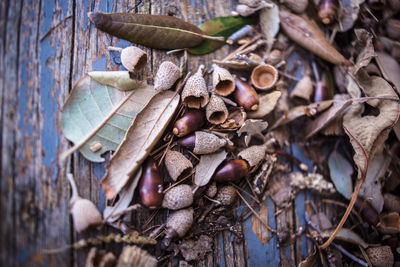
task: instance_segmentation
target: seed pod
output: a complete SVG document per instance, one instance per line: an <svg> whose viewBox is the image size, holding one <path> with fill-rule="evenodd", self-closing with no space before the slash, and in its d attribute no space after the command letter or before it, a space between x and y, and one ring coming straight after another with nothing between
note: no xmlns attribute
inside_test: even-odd
<svg viewBox="0 0 400 267"><path fill-rule="evenodd" d="M210 99L210 101L207 106L206 109L206 116L208 121L213 124L220 124L224 122L227 118L228 116L228 111L224 101L219 97L213 94Z"/></svg>
<svg viewBox="0 0 400 267"><path fill-rule="evenodd" d="M266 148L264 145L261 145L257 146L252 146L245 149L241 151L238 155L238 157L243 159L248 163L250 167L256 166L258 164L265 158Z"/></svg>
<svg viewBox="0 0 400 267"><path fill-rule="evenodd" d="M223 96L227 96L232 93L235 89L235 82L233 77L227 69L220 67L215 64L213 66L213 87L216 93Z"/></svg>
<svg viewBox="0 0 400 267"><path fill-rule="evenodd" d="M293 90L290 95L291 98L298 98L306 100L308 103L310 100L311 96L313 92L313 87L311 79L309 75L306 75L298 82Z"/></svg>
<svg viewBox="0 0 400 267"><path fill-rule="evenodd" d="M388 36L395 40L399 40L400 38L400 20L394 19L388 19L386 23L386 29Z"/></svg>
<svg viewBox="0 0 400 267"><path fill-rule="evenodd" d="M226 145L226 141L223 139L218 138L218 137L213 134L200 131L197 131L193 134L185 137L177 141L179 145L189 149L193 149L194 154L208 154L212 153L216 151L220 148Z"/></svg>
<svg viewBox="0 0 400 267"><path fill-rule="evenodd" d="M176 136L181 137L182 137L195 131L201 129L205 122L204 110L202 109L191 109L186 112L183 116L176 121L173 128L173 132Z"/></svg>
<svg viewBox="0 0 400 267"><path fill-rule="evenodd" d="M102 223L102 217L100 213L94 203L87 199L81 198L78 194L77 186L73 178L72 174L67 174L68 181L70 182L72 193L69 206L70 206L70 212L73 219L73 223L75 231L80 232L84 230L93 225L98 225Z"/></svg>
<svg viewBox="0 0 400 267"><path fill-rule="evenodd" d="M245 160L238 159L222 163L217 169L213 177L215 181L220 182L234 182L238 181L246 175L249 171L249 167Z"/></svg>
<svg viewBox="0 0 400 267"><path fill-rule="evenodd" d="M376 226L379 222L380 221L378 212L375 209L367 200L364 204L364 200L362 198L358 197L355 202L354 206L359 212L362 218L371 225L372 225Z"/></svg>
<svg viewBox="0 0 400 267"><path fill-rule="evenodd" d="M394 262L394 256L389 246L381 246L379 247L372 247L367 249L366 252L371 262L374 267L386 267L393 266Z"/></svg>
<svg viewBox="0 0 400 267"><path fill-rule="evenodd" d="M247 83L236 77L235 76L236 89L234 92L233 96L236 102L246 110L250 111L254 111L258 109L259 105L259 98L256 91L254 89L251 85Z"/></svg>
<svg viewBox="0 0 400 267"><path fill-rule="evenodd" d="M316 84L315 88L314 97L314 102L319 102L324 101L329 99L329 95L328 88L325 82L323 81L318 81Z"/></svg>
<svg viewBox="0 0 400 267"><path fill-rule="evenodd" d="M164 61L166 62L161 63L155 77L154 82L154 89L157 91L162 91L170 89L179 78L181 74L179 69L176 65L169 61Z"/></svg>
<svg viewBox="0 0 400 267"><path fill-rule="evenodd" d="M184 236L190 228L192 226L193 220L193 212L194 214L193 208L187 208L189 209L184 209L174 212L170 218L168 220L166 224L167 231L166 236L166 238L170 239L177 236L180 237L184 237Z"/></svg>
<svg viewBox="0 0 400 267"><path fill-rule="evenodd" d="M130 72L138 73L140 71L145 67L147 60L147 56L146 52L137 47L131 46L130 47L124 48L121 52L121 62L124 67Z"/></svg>
<svg viewBox="0 0 400 267"><path fill-rule="evenodd" d="M172 210L176 210L184 208L190 206L193 202L193 194L192 190L190 186L186 184L182 184L172 188L168 191L165 194L164 199L162 205L165 208L167 208Z"/></svg>
<svg viewBox="0 0 400 267"><path fill-rule="evenodd" d="M320 2L318 8L318 14L319 18L323 24L330 24L337 20L338 3L337 0L320 0Z"/></svg>
<svg viewBox="0 0 400 267"><path fill-rule="evenodd" d="M145 162L143 166L143 172L138 185L141 199L142 203L149 208L153 209L161 206L163 198L163 180L161 175L158 169L157 165L153 159L149 157Z"/></svg>
<svg viewBox="0 0 400 267"><path fill-rule="evenodd" d="M278 79L278 72L274 66L267 64L263 64L265 65L260 65L254 68L251 75L251 81L253 85L257 88L261 90L267 90L272 88L276 83Z"/></svg>
<svg viewBox="0 0 400 267"><path fill-rule="evenodd" d="M273 49L265 58L266 62L271 65L275 65L282 61L282 52L280 50L276 49Z"/></svg>
<svg viewBox="0 0 400 267"><path fill-rule="evenodd" d="M260 6L260 5L262 2L262 0L239 0L239 3L242 4L246 5L250 7L254 7L252 8L256 7Z"/></svg>
<svg viewBox="0 0 400 267"><path fill-rule="evenodd" d="M303 13L306 9L308 5L308 0L282 0L282 4L283 3L290 9L296 13L301 14L299 13Z"/></svg>
<svg viewBox="0 0 400 267"><path fill-rule="evenodd" d="M218 201L224 206L228 206L233 204L235 202L237 194L234 186L228 185L229 186L224 186L219 189L218 192L216 199Z"/></svg>
<svg viewBox="0 0 400 267"><path fill-rule="evenodd" d="M188 79L183 90L181 95L183 104L188 107L193 108L199 109L201 107L205 107L209 100L209 96L206 84L202 74L202 70L204 67L204 65L201 65L196 73Z"/></svg>
<svg viewBox="0 0 400 267"><path fill-rule="evenodd" d="M164 161L169 174L174 181L178 180L181 177L185 176L191 172L193 168L193 166L191 162L181 153L177 151L168 150L166 154L165 159Z"/></svg>
<svg viewBox="0 0 400 267"><path fill-rule="evenodd" d="M205 193L208 197L213 198L217 193L217 188L215 180L214 182L213 182L208 186L206 191Z"/></svg>

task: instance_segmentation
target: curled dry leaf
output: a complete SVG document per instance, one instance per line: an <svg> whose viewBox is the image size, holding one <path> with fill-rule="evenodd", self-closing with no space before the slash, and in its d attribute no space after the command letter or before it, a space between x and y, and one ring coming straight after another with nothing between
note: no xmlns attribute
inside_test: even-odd
<svg viewBox="0 0 400 267"><path fill-rule="evenodd" d="M352 231L346 228L341 228L337 235L336 236L337 239L354 244L359 245L364 248L364 249L368 247L368 245L359 235ZM334 230L323 230L325 231L321 231L321 237L326 238L330 237L332 235L333 231Z"/></svg>
<svg viewBox="0 0 400 267"><path fill-rule="evenodd" d="M384 78L393 84L398 93L400 93L400 64L392 57L386 53L382 52L377 52L377 55L376 60Z"/></svg>
<svg viewBox="0 0 400 267"><path fill-rule="evenodd" d="M136 89L130 92L124 92L109 86L100 84L88 76L84 76L74 87L69 97L64 105L62 115L62 130L67 139L73 142L75 146L63 153L62 157L66 158L78 149L84 157L93 162L102 162L105 160L101 156L105 151L115 151L123 139L127 130L138 113L146 106L156 93L151 86L147 86ZM89 148L94 142L98 142L102 145L100 149L93 151Z"/></svg>
<svg viewBox="0 0 400 267"><path fill-rule="evenodd" d="M274 5L270 8L263 8L260 12L259 18L259 22L261 29L262 32L267 41L268 46L270 46L273 44L275 36L279 31L280 18L279 17L279 9L277 5L273 4Z"/></svg>
<svg viewBox="0 0 400 267"><path fill-rule="evenodd" d="M175 112L179 103L179 95L171 91L165 91L156 95L137 117L133 124L129 127L124 140L110 160L106 167L106 173L101 182L107 199L111 199L115 197L127 183L132 175L134 175L151 150L160 138Z"/></svg>
<svg viewBox="0 0 400 267"><path fill-rule="evenodd" d="M261 120L247 119L241 127L237 132L240 137L243 133L246 133L244 140L245 140L246 146L248 146L253 136L256 137L260 138L264 141L264 135L261 133L268 127L268 123L265 121Z"/></svg>
<svg viewBox="0 0 400 267"><path fill-rule="evenodd" d="M380 219L381 224L379 226L379 231L386 234L395 234L400 233L400 216L398 212L392 212L381 216Z"/></svg>
<svg viewBox="0 0 400 267"><path fill-rule="evenodd" d="M260 208L259 215L261 219L264 223L260 222L259 218L253 215L252 220L252 230L257 236L257 237L261 242L264 246L269 240L269 232L267 228L263 225L269 225L268 216L268 209L265 203L261 203Z"/></svg>
<svg viewBox="0 0 400 267"><path fill-rule="evenodd" d="M247 113L248 118L255 119L261 118L269 114L275 107L281 95L281 91L273 91L273 92L261 95L259 97L260 104L259 105L259 109L255 111L251 111Z"/></svg>
<svg viewBox="0 0 400 267"><path fill-rule="evenodd" d="M102 84L111 86L123 91L127 91L141 87L147 86L145 85L147 84L143 81L136 80L131 78L129 72L127 71L91 71L93 72L88 72L88 75L93 79Z"/></svg>
<svg viewBox="0 0 400 267"><path fill-rule="evenodd" d="M376 56L372 40L373 37L371 33L364 29L355 29L355 34L357 38L357 40L360 46L363 47L362 51L361 51L356 60L356 62L353 67L352 70L353 73L356 74L360 68L366 67L370 62L372 58Z"/></svg>
<svg viewBox="0 0 400 267"><path fill-rule="evenodd" d="M353 191L353 185L351 177L354 171L352 166L341 154L334 150L330 155L328 161L329 169L331 178L338 192L343 195L346 199L350 199L352 195Z"/></svg>
<svg viewBox="0 0 400 267"><path fill-rule="evenodd" d="M217 168L225 159L227 155L227 153L224 149L220 151L212 154L203 155L200 157L200 161L196 167L196 170L194 182L199 187L207 185L214 173Z"/></svg>

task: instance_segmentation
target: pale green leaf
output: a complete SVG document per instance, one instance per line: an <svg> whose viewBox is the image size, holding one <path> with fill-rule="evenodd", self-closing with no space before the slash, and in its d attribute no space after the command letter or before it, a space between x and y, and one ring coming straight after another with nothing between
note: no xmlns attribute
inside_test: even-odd
<svg viewBox="0 0 400 267"><path fill-rule="evenodd" d="M331 179L335 186L338 192L348 199L352 199L351 198L353 191L353 186L351 177L354 171L352 165L340 154L336 151L333 151L330 155L328 161Z"/></svg>

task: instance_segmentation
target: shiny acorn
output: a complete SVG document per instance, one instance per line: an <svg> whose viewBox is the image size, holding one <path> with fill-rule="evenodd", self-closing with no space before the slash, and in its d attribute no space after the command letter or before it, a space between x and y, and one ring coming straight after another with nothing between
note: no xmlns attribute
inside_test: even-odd
<svg viewBox="0 0 400 267"><path fill-rule="evenodd" d="M318 16L322 23L327 25L332 23L337 20L338 5L338 1L336 0L320 0L320 2L318 8Z"/></svg>
<svg viewBox="0 0 400 267"><path fill-rule="evenodd" d="M194 132L197 130L201 129L205 122L205 113L203 109L190 109L181 116L175 123L173 127L173 134L179 137L182 137Z"/></svg>
<svg viewBox="0 0 400 267"><path fill-rule="evenodd" d="M195 133L187 136L178 140L177 142L179 145L184 147L188 149L193 149L194 154L209 154L214 152L226 145L226 140L220 138L213 134L200 131L196 131Z"/></svg>
<svg viewBox="0 0 400 267"><path fill-rule="evenodd" d="M236 88L236 89L233 94L234 100L247 111L254 111L258 109L259 105L259 98L254 88L249 84L236 77L235 76Z"/></svg>
<svg viewBox="0 0 400 267"><path fill-rule="evenodd" d="M242 178L249 173L249 167L246 161L241 159L234 159L236 160L232 160L225 162L224 162L218 167L213 176L213 179L218 182L236 182L238 181Z"/></svg>
<svg viewBox="0 0 400 267"><path fill-rule="evenodd" d="M143 165L143 170L142 175L140 179L138 187L142 203L146 206L151 209L157 208L161 206L163 199L163 180L156 163L153 159L149 157Z"/></svg>

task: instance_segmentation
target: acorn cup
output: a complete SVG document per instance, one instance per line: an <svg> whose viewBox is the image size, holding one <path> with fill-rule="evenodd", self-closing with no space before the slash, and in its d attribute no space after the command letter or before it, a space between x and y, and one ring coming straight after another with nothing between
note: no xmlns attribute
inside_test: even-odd
<svg viewBox="0 0 400 267"><path fill-rule="evenodd" d="M253 85L257 88L261 90L267 90L272 88L276 83L278 79L278 72L276 68L271 65L267 64L263 64L258 66L253 69L251 76L251 81Z"/></svg>
<svg viewBox="0 0 400 267"><path fill-rule="evenodd" d="M320 0L320 2L318 8L318 16L322 23L327 25L332 23L337 20L338 5L338 1L336 0Z"/></svg>
<svg viewBox="0 0 400 267"><path fill-rule="evenodd" d="M308 102L309 102L313 93L313 87L311 79L309 75L306 75L297 83L295 87L290 94L290 97L293 98L298 98L306 100Z"/></svg>
<svg viewBox="0 0 400 267"><path fill-rule="evenodd" d="M224 206L228 206L232 205L235 201L237 196L237 193L235 187L231 185L226 185L228 186L224 186L219 189L217 194L216 199L218 201Z"/></svg>
<svg viewBox="0 0 400 267"><path fill-rule="evenodd" d="M163 199L163 180L156 163L153 159L149 157L143 165L143 171L138 186L141 199L142 203L146 206L151 209L157 208L161 206Z"/></svg>
<svg viewBox="0 0 400 267"><path fill-rule="evenodd" d="M196 73L188 79L185 85L181 95L183 104L190 108L194 108L198 109L206 106L209 100L209 96L206 83L203 77L202 72L204 65L201 65Z"/></svg>
<svg viewBox="0 0 400 267"><path fill-rule="evenodd" d="M193 194L192 190L190 186L186 184L182 184L172 188L168 191L166 192L163 200L162 207L167 208L171 210L178 210L189 206L192 205L193 201Z"/></svg>
<svg viewBox="0 0 400 267"><path fill-rule="evenodd" d="M178 180L178 179L187 175L192 171L193 167L191 161L186 158L183 154L177 151L168 150L166 154L164 162L169 174L174 181Z"/></svg>
<svg viewBox="0 0 400 267"><path fill-rule="evenodd" d="M225 162L224 162L218 167L213 176L213 179L218 182L236 182L240 180L242 178L249 173L249 166L245 160L239 159L234 159L236 160L232 160Z"/></svg>
<svg viewBox="0 0 400 267"><path fill-rule="evenodd" d="M179 145L189 149L193 149L194 154L209 154L214 152L226 145L226 140L220 138L213 134L200 131L196 131L195 133L180 139L177 142Z"/></svg>
<svg viewBox="0 0 400 267"><path fill-rule="evenodd" d="M175 123L173 127L173 134L179 137L182 137L202 128L205 122L205 113L203 109L191 109L184 113Z"/></svg>
<svg viewBox="0 0 400 267"><path fill-rule="evenodd" d="M266 146L262 145L256 145L247 148L241 151L238 155L238 157L246 161L249 165L251 167L258 165L265 157L266 151Z"/></svg>
<svg viewBox="0 0 400 267"><path fill-rule="evenodd" d="M122 49L121 54L121 62L124 67L130 72L137 73L142 70L145 66L147 62L147 56L146 52L137 47L131 46L126 48Z"/></svg>
<svg viewBox="0 0 400 267"><path fill-rule="evenodd" d="M206 116L208 121L213 124L219 124L224 123L228 116L228 110L226 106L224 101L219 97L213 94L211 97L209 102L206 108Z"/></svg>
<svg viewBox="0 0 400 267"><path fill-rule="evenodd" d="M166 235L163 241L162 242L162 246L164 247L168 247L171 239L175 238L176 237L184 237L188 230L189 230L193 223L193 215L194 213L193 208L186 208L188 209L184 209L174 212L168 220L166 224Z"/></svg>
<svg viewBox="0 0 400 267"><path fill-rule="evenodd" d="M155 77L154 82L154 89L157 91L162 91L170 89L180 77L181 76L180 69L176 65L169 61L164 61L160 65Z"/></svg>
<svg viewBox="0 0 400 267"><path fill-rule="evenodd" d="M234 100L247 111L254 111L258 109L259 105L259 98L254 88L249 84L236 77L234 77L236 85L236 89L233 94Z"/></svg>
<svg viewBox="0 0 400 267"><path fill-rule="evenodd" d="M215 64L213 66L213 88L216 93L222 96L227 96L232 93L235 89L235 82L233 77L227 69L220 67Z"/></svg>

